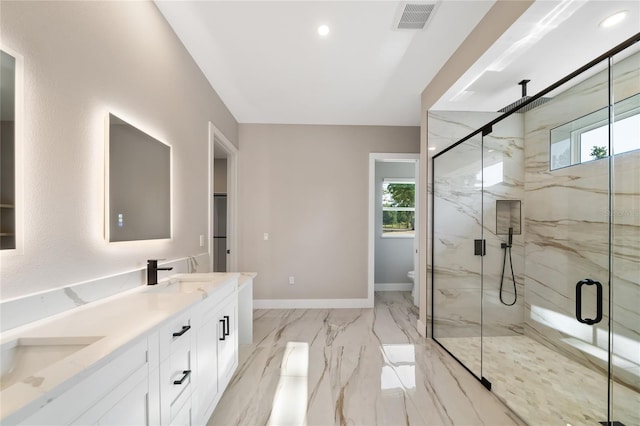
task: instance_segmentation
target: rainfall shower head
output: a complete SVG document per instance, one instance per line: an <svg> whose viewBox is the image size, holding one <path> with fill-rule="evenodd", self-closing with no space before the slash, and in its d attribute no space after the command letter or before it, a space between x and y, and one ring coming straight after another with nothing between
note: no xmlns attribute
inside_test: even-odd
<svg viewBox="0 0 640 426"><path fill-rule="evenodd" d="M505 113L516 109L531 98L531 96L527 96L527 91L526 84L531 81L525 79L517 84L522 86L522 97L518 100L497 111L500 112ZM545 103L549 102L552 98L545 97L541 97L532 102L524 107L517 110L516 113L523 113L531 110Z"/></svg>
<svg viewBox="0 0 640 426"><path fill-rule="evenodd" d="M524 113L552 100L552 98L545 97L541 97L532 102L524 107L517 110L516 113ZM506 106L498 111L504 113L515 109L531 98L531 96L526 96L513 103Z"/></svg>

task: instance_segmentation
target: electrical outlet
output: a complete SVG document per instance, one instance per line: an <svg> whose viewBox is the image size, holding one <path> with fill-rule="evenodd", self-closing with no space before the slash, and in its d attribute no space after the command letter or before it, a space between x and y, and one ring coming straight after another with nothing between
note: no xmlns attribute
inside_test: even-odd
<svg viewBox="0 0 640 426"><path fill-rule="evenodd" d="M295 283L295 277L293 276L289 276L289 283L290 285L294 285Z"/></svg>
<svg viewBox="0 0 640 426"><path fill-rule="evenodd" d="M200 247L204 247L205 242L205 238L204 235L200 235L199 238L199 243Z"/></svg>
<svg viewBox="0 0 640 426"><path fill-rule="evenodd" d="M264 233L263 236L264 241L270 240L269 239L269 235L268 233Z"/></svg>

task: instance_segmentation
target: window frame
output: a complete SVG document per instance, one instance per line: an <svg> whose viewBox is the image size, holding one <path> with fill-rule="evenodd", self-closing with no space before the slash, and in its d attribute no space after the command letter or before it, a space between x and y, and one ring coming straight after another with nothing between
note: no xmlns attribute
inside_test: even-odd
<svg viewBox="0 0 640 426"><path fill-rule="evenodd" d="M416 182L416 178L383 178L381 186L381 196L380 200L381 212L381 226L380 230L381 234L381 238L402 239L415 239L415 225L411 234L394 235L394 233L390 232L385 233L384 228L384 211L407 211L414 212L414 222L417 218L415 217L416 205L416 196L415 192ZM412 184L414 187L414 192L413 207L384 207L384 184Z"/></svg>
<svg viewBox="0 0 640 426"><path fill-rule="evenodd" d="M592 162L600 159L596 158L584 161L581 160L582 140L582 135L593 130L609 126L610 120L608 107L603 107L554 128L550 129L549 146L549 167L550 171L559 170L564 168ZM617 102L612 105L614 112L613 120L611 122L611 126L615 128L616 123L634 116L638 116L640 121L640 105L633 106L632 99L637 96L640 100L640 92ZM570 163L559 167L551 168L553 158L551 153L553 145L568 140L569 140L569 153ZM574 129L567 130L568 138L565 137L553 142L553 132L566 126L570 126L574 123L578 123L585 120L588 123ZM612 141L607 141L607 154L606 159L610 154L610 144L613 144L614 151L613 156L640 150L640 148L633 149L621 152L615 152L615 147L616 139ZM628 100L632 106L628 109L616 114L616 107ZM605 117L589 123L589 117L604 111L608 112ZM624 104L618 107L623 108Z"/></svg>

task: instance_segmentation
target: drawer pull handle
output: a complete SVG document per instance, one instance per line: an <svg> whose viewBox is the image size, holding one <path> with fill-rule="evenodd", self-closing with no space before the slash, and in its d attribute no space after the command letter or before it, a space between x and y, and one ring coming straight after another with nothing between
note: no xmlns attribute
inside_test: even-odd
<svg viewBox="0 0 640 426"><path fill-rule="evenodd" d="M175 332L173 333L173 337L179 337L186 333L191 327L190 325L185 325L187 326L183 326L180 332Z"/></svg>
<svg viewBox="0 0 640 426"><path fill-rule="evenodd" d="M222 337L219 338L220 342L221 341L225 340L226 335L225 332L225 322L227 322L223 319L221 319L218 321L222 323Z"/></svg>
<svg viewBox="0 0 640 426"><path fill-rule="evenodd" d="M225 336L229 336L230 334L230 322L228 314L223 317L225 321L225 328L224 332Z"/></svg>
<svg viewBox="0 0 640 426"><path fill-rule="evenodd" d="M184 369L182 378L180 380L176 380L172 383L175 385L180 385L188 378L191 373L191 370L185 370Z"/></svg>

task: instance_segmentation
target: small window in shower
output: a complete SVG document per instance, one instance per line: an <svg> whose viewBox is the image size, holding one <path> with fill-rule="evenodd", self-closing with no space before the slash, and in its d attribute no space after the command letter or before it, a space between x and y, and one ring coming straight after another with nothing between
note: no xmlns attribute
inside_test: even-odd
<svg viewBox="0 0 640 426"><path fill-rule="evenodd" d="M388 237L413 238L415 235L415 181L412 179L384 179L382 191L382 237Z"/></svg>
<svg viewBox="0 0 640 426"><path fill-rule="evenodd" d="M608 109L606 107L555 128L551 130L550 141L550 169L552 170L609 157L609 128ZM640 149L640 93L615 103L613 114L614 118L612 139L614 155L620 154Z"/></svg>

